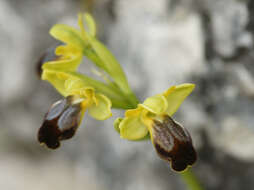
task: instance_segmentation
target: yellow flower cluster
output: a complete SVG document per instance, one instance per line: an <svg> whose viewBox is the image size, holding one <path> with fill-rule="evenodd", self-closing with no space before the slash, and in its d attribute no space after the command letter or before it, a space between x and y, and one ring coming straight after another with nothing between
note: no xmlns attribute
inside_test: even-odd
<svg viewBox="0 0 254 190"><path fill-rule="evenodd" d="M140 105L135 95L130 88L123 70L115 58L107 48L100 42L96 38L96 26L92 17L88 14L84 15L80 14L78 19L79 29L74 28L66 25L60 24L55 25L50 31L51 35L65 45L58 46L55 50L55 59L43 63L41 78L52 84L65 98L53 104L45 116L44 121L39 131L38 136L40 143L45 144L50 148L54 149L60 147L60 141L71 138L75 133L86 111L94 118L98 120L104 120L112 116L111 107L124 109L128 109L125 114L125 117L116 119L114 124L115 128L120 134L121 138L132 140L141 140L150 138L159 156L163 159L171 163L172 168L177 171L181 171L194 163L196 159L196 154L192 144L191 138L187 130L171 118L171 117L177 110L186 97L191 93L194 88L194 84L183 84L171 87L164 92L148 98ZM99 81L78 72L78 68L82 61L84 55L95 64L98 69L106 73L104 77L105 82ZM88 31L84 30L83 19L87 21Z"/></svg>

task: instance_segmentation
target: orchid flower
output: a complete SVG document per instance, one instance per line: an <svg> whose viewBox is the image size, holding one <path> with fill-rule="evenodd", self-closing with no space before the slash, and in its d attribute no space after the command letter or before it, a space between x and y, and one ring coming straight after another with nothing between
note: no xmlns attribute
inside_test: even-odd
<svg viewBox="0 0 254 190"><path fill-rule="evenodd" d="M121 138L131 140L141 140L146 138L150 136L150 138L159 156L163 159L171 163L172 168L177 171L182 171L187 168L188 165L192 165L196 160L196 153L193 147L192 142L190 135L186 129L178 123L171 118L171 117L177 110L186 97L191 93L194 88L194 84L180 84L182 85L173 86L164 92L148 98L142 104L138 104L137 108L128 110L125 113L125 117L116 119L115 124L115 128L120 134Z"/></svg>

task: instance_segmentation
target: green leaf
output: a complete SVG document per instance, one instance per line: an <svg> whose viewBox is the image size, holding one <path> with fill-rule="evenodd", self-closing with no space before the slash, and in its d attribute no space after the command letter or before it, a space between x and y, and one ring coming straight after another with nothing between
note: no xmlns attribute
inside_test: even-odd
<svg viewBox="0 0 254 190"><path fill-rule="evenodd" d="M180 85L174 86L169 89L163 94L165 97L168 103L168 107L166 111L169 116L173 115L177 110L188 95L192 92L195 87L195 85L193 84L185 83Z"/></svg>
<svg viewBox="0 0 254 190"><path fill-rule="evenodd" d="M99 60L95 60L95 61L99 61L103 62L98 64L98 65L102 65L103 63L103 68L112 78L122 91L126 94L127 94L131 91L130 90L125 74L117 60L115 58L109 50L101 43L93 37L89 35L88 36L89 44L90 44L95 52L99 58Z"/></svg>

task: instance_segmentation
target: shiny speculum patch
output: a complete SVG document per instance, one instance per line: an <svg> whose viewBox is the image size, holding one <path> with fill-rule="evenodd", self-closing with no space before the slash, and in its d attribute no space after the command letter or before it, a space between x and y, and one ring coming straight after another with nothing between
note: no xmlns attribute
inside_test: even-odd
<svg viewBox="0 0 254 190"><path fill-rule="evenodd" d="M75 134L76 130L77 129L80 122L81 112L81 104L79 103L74 104L72 96L68 96L68 97L55 103L52 106L48 112L45 116L43 123L39 130L38 135L38 139L41 144L46 144L48 148L55 149L59 147L60 145L60 141L63 140L70 139Z"/></svg>

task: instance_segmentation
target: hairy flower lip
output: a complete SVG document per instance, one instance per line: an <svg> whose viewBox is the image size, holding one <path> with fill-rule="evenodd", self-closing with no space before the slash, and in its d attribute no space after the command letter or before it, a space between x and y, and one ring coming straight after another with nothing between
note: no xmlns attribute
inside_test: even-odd
<svg viewBox="0 0 254 190"><path fill-rule="evenodd" d="M159 157L166 161L171 163L172 169L179 172L185 170L189 165L193 165L197 158L196 152L192 145L192 141L191 137L186 129L177 123L170 117L167 115L165 115L162 122L155 120L152 127L152 140L157 153Z"/></svg>
<svg viewBox="0 0 254 190"><path fill-rule="evenodd" d="M59 139L58 138L60 135L60 130L57 129L55 122L51 121L52 122L45 120L47 121L44 121L38 132L38 141L39 141L41 145L45 145L49 148L54 149L58 148L60 145Z"/></svg>
<svg viewBox="0 0 254 190"><path fill-rule="evenodd" d="M59 147L60 145L60 141L69 139L73 137L80 123L81 117L81 103L78 103L74 104L74 100L73 96L68 96L68 97L55 103L52 106L46 114L43 123L38 132L38 140L41 144L45 144L48 148L55 149Z"/></svg>

